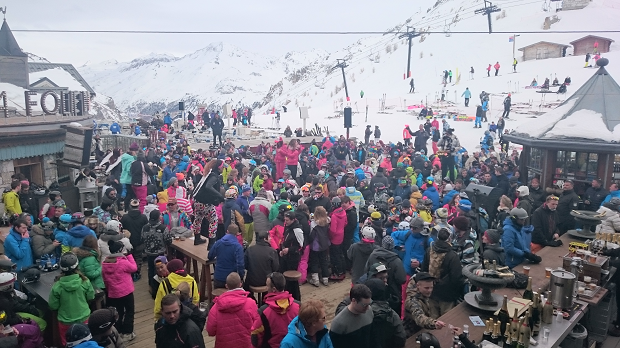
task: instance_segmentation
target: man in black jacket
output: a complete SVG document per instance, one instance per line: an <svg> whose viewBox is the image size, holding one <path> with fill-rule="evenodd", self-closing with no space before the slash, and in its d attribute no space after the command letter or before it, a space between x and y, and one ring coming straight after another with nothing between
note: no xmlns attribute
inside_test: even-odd
<svg viewBox="0 0 620 348"><path fill-rule="evenodd" d="M314 213L315 208L319 206L325 207L326 211L330 211L331 207L331 202L329 198L324 196L323 191L323 186L320 184L315 187L315 191L313 196L307 199L306 199L305 203L308 207L310 213Z"/></svg>
<svg viewBox="0 0 620 348"><path fill-rule="evenodd" d="M213 144L216 145L217 141L218 136L219 138L220 147L223 146L222 139L222 134L224 127L224 123L222 119L220 118L219 113L215 115L215 116L211 122L211 126L213 130L213 135L214 137Z"/></svg>
<svg viewBox="0 0 620 348"><path fill-rule="evenodd" d="M39 204L38 199L30 189L30 185L23 183L21 185L21 190L19 194L19 199L21 208L23 213L29 213L35 220L35 224L38 220L39 210Z"/></svg>
<svg viewBox="0 0 620 348"><path fill-rule="evenodd" d="M333 146L332 149L334 156L343 166L343 168L346 164L347 159L352 161L351 154L343 139L342 139L338 142L338 146Z"/></svg>
<svg viewBox="0 0 620 348"><path fill-rule="evenodd" d="M365 140L365 144L366 146L368 145L370 140L370 136L372 135L371 125L367 125L366 127L364 139Z"/></svg>
<svg viewBox="0 0 620 348"><path fill-rule="evenodd" d="M387 187L389 186L389 182L388 178L384 175L384 169L380 166L377 170L377 174L371 179L370 184L370 190L374 190L376 184L381 183L382 183Z"/></svg>
<svg viewBox="0 0 620 348"><path fill-rule="evenodd" d="M162 314L163 318L157 321L154 326L156 348L175 348L179 347L186 348L205 348L204 339L201 332L202 328L198 328L196 324L190 319L192 313L191 309L181 304L179 297L174 294L168 294L162 298L161 302Z"/></svg>
<svg viewBox="0 0 620 348"><path fill-rule="evenodd" d="M138 271L131 276L136 281L141 278L140 272L141 268L144 250L143 241L141 235L144 226L148 224L148 218L139 211L139 201L133 198L130 202L130 209L121 219L121 223L124 229L128 230L131 233L130 238L131 245L133 246L132 254L138 266Z"/></svg>
<svg viewBox="0 0 620 348"><path fill-rule="evenodd" d="M530 220L534 228L531 239L531 252L534 253L546 246L558 247L562 245L558 228L558 214L556 210L558 206L558 197L550 194L547 198L545 203L534 211Z"/></svg>
<svg viewBox="0 0 620 348"><path fill-rule="evenodd" d="M428 153L427 146L427 141L430 137L430 134L425 130L423 125L420 125L419 128L420 129L415 132L411 133L411 130L410 132L412 136L415 136L414 145L415 151L419 151L424 150L424 153Z"/></svg>
<svg viewBox="0 0 620 348"><path fill-rule="evenodd" d="M558 218L558 224L557 226L560 232L560 235L562 235L568 231L575 228L575 221L574 217L570 215L570 212L578 208L580 198L574 191L574 185L572 181L568 180L563 183L563 192L559 199L558 204L557 210Z"/></svg>
<svg viewBox="0 0 620 348"><path fill-rule="evenodd" d="M533 178L530 183L529 188L530 197L533 203L533 208L534 210L541 206L545 201L547 195L544 189L540 186L540 182L538 178Z"/></svg>
<svg viewBox="0 0 620 348"><path fill-rule="evenodd" d="M510 185L509 180L504 173L503 169L499 166L495 166L495 177L497 182L497 186L495 186L502 190L501 191L503 195L507 195L510 189Z"/></svg>
<svg viewBox="0 0 620 348"><path fill-rule="evenodd" d="M346 214L347 222L344 229L344 238L342 246L342 250L346 253L348 251L359 228L357 210L355 206L349 196L344 196L340 198L341 200L341 205L344 210ZM351 260L345 256L346 267L347 271L351 269ZM359 235L358 238L359 241Z"/></svg>
<svg viewBox="0 0 620 348"><path fill-rule="evenodd" d="M370 266L376 263L381 263L387 266L388 270L388 300L391 308L398 312L401 312L402 296L402 286L407 280L402 260L399 257L394 251L394 239L390 236L385 236L382 240L382 245L374 250L369 257L364 270L364 273L368 273Z"/></svg>
<svg viewBox="0 0 620 348"><path fill-rule="evenodd" d="M591 186L586 191L584 197L584 203L587 210L593 211L597 211L600 207L603 201L609 193L602 185L601 179L592 179Z"/></svg>
<svg viewBox="0 0 620 348"><path fill-rule="evenodd" d="M244 287L248 292L250 286L256 287L265 286L267 277L271 272L278 272L279 268L279 259L277 251L272 248L268 241L269 234L268 231L259 231L256 236L256 244L247 248L244 257L245 261L244 262L247 272L246 278L244 283Z"/></svg>

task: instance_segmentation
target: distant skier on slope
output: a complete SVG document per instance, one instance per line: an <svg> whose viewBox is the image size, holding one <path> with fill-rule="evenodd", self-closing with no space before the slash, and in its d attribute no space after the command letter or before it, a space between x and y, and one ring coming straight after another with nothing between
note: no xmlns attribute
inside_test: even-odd
<svg viewBox="0 0 620 348"><path fill-rule="evenodd" d="M470 68L470 73L469 71L470 75L470 79L472 79L473 81L474 77L474 69L472 65Z"/></svg>
<svg viewBox="0 0 620 348"><path fill-rule="evenodd" d="M414 93L415 89L414 84L414 80L415 79L411 78L410 83L410 89L409 93Z"/></svg>
<svg viewBox="0 0 620 348"><path fill-rule="evenodd" d="M516 72L516 69L518 62L516 58L513 58L513 65L512 63L513 68L513 72Z"/></svg>
<svg viewBox="0 0 620 348"><path fill-rule="evenodd" d="M591 57L591 55L588 51L588 53L586 53L585 60L585 66L583 67L589 67L590 65L589 66L589 61Z"/></svg>
<svg viewBox="0 0 620 348"><path fill-rule="evenodd" d="M494 76L498 76L498 71L499 73L500 66L499 62L496 62L495 66L494 64L495 74Z"/></svg>
<svg viewBox="0 0 620 348"><path fill-rule="evenodd" d="M487 77L490 77L490 73L492 66L493 65L489 64L486 70L487 70Z"/></svg>
<svg viewBox="0 0 620 348"><path fill-rule="evenodd" d="M470 98L471 98L471 93L468 87L467 87L465 91L462 93L462 97L466 98L465 99L465 106L468 107Z"/></svg>
<svg viewBox="0 0 620 348"><path fill-rule="evenodd" d="M452 77L453 75L451 70L450 69L448 73L449 79L450 84L452 81Z"/></svg>

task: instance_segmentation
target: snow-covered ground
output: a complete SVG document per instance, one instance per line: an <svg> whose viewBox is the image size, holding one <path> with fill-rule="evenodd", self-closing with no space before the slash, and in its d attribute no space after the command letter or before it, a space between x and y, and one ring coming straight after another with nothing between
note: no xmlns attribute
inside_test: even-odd
<svg viewBox="0 0 620 348"><path fill-rule="evenodd" d="M350 136L362 137L366 124L380 126L384 139L399 141L405 123L416 129L420 121L406 111L408 105L427 103L436 111L457 111L473 117L480 92L485 91L491 93L489 121L496 121L502 110L502 101L507 93L512 93L512 104L529 103L525 111L548 111L552 108L540 108L541 104L558 104L569 96L594 73L595 69L584 69L584 56L572 56L572 47L567 50L567 57L554 59L522 61L522 51L515 52L519 62L516 73L512 73L513 44L508 40L512 32L518 32L516 49L542 40L564 44L587 35L587 33L549 33L542 29L547 17L553 22L549 31L588 31L615 30L620 13L620 2L616 0L594 0L583 10L554 12L557 2L552 3L552 11L543 11L543 1L515 0L497 0L492 3L503 10L492 14L493 30L504 34L461 34L457 31L487 32L487 17L474 14L474 10L485 6L482 0L418 0L409 13L403 12L403 18L395 18L393 31L406 31L407 24L423 31L436 32L452 31L451 35L440 33L425 34L413 40L411 72L415 80L416 94L409 94L409 79L404 79L407 60L407 42L392 33L367 37L339 51L329 53L316 50L279 57L266 57L250 53L226 44L214 44L181 58L164 55L152 55L127 63L109 62L81 67L80 71L96 90L112 97L121 110L130 111L150 103L161 102L163 108L182 99L191 100L190 111L196 109L197 103L230 102L234 105L260 103L265 106L256 111L253 120L263 127L272 126L273 116L265 113L286 104L288 112L282 113L281 126L290 125L293 129L302 125L297 106L308 106L310 115L307 126L329 127L332 134L344 134L343 118L332 117L349 104L355 112ZM542 95L526 87L534 77L541 85L546 76L552 80L556 75L561 82L569 75L573 81L566 95L547 94L543 102ZM485 129L473 129L473 123L449 121L463 145L470 150L476 147ZM593 34L613 39L610 53L602 55L611 61L607 69L613 77L620 78L620 33L599 33ZM453 84L448 83L446 100L458 103L453 107L442 107L435 103L443 87L440 76L443 70L453 70ZM347 58L346 71L350 102L346 102L340 69L329 72L339 58ZM506 127L511 129L534 116L518 113L514 108ZM497 62L501 65L500 76L486 78L486 67ZM467 86L473 92L470 106L465 109L461 95ZM469 79L469 67L475 68L474 80ZM368 122L364 121L368 106ZM589 122L585 119L582 126L587 127ZM290 74L297 71L295 78Z"/></svg>

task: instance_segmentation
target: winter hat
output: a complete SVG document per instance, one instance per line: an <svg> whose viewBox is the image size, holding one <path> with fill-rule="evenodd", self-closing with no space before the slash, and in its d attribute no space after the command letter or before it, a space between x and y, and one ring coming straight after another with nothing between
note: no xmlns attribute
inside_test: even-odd
<svg viewBox="0 0 620 348"><path fill-rule="evenodd" d="M173 177L169 179L167 187L172 187L174 183L177 183L178 181L179 180L175 177Z"/></svg>
<svg viewBox="0 0 620 348"><path fill-rule="evenodd" d="M389 236L385 236L382 240L382 247L388 250L393 250L394 248L395 243L392 237L388 235Z"/></svg>
<svg viewBox="0 0 620 348"><path fill-rule="evenodd" d="M381 219L381 213L376 211L372 212L370 216L372 220L377 220Z"/></svg>
<svg viewBox="0 0 620 348"><path fill-rule="evenodd" d="M376 278L370 278L363 283L370 289L372 294L371 299L374 301L385 301L386 299L387 286L383 280Z"/></svg>
<svg viewBox="0 0 620 348"><path fill-rule="evenodd" d="M129 150L130 151L138 151L139 149L138 144L135 142L134 142L130 145Z"/></svg>
<svg viewBox="0 0 620 348"><path fill-rule="evenodd" d="M88 320L88 327L91 333L96 335L105 333L107 331L114 325L116 321L115 314L115 310L112 308L106 308L102 309L96 310L92 312Z"/></svg>
<svg viewBox="0 0 620 348"><path fill-rule="evenodd" d="M424 221L422 218L418 217L414 218L413 218L410 223L410 226L412 230L417 231L422 230L424 227Z"/></svg>
<svg viewBox="0 0 620 348"><path fill-rule="evenodd" d="M518 182L518 178L516 176L511 176L513 177L510 177L509 181L512 185L513 184Z"/></svg>
<svg viewBox="0 0 620 348"><path fill-rule="evenodd" d="M42 223L46 223L51 221L48 217L44 217L41 221Z"/></svg>
<svg viewBox="0 0 620 348"><path fill-rule="evenodd" d="M521 186L517 188L517 192L518 190L520 197L527 196L529 195L529 190L528 186Z"/></svg>
<svg viewBox="0 0 620 348"><path fill-rule="evenodd" d="M110 220L106 225L106 230L113 231L117 234L120 233L122 226L120 222L116 220Z"/></svg>
<svg viewBox="0 0 620 348"><path fill-rule="evenodd" d="M448 191L448 192L453 190L453 186L450 184L446 184L444 187L444 191Z"/></svg>
<svg viewBox="0 0 620 348"><path fill-rule="evenodd" d="M401 208L407 209L411 208L411 202L408 200L403 200L401 204Z"/></svg>
<svg viewBox="0 0 620 348"><path fill-rule="evenodd" d="M170 273L176 273L183 270L183 261L179 259L172 259L174 260L170 260L167 265L167 268Z"/></svg>
<svg viewBox="0 0 620 348"><path fill-rule="evenodd" d="M159 221L160 217L160 213L159 210L155 209L156 210L151 211L149 215L149 221L153 222L155 221Z"/></svg>
<svg viewBox="0 0 620 348"><path fill-rule="evenodd" d="M71 348L76 346L84 342L90 341L92 338L91 332L87 326L83 324L72 324L68 330L65 335L66 341L66 347Z"/></svg>
<svg viewBox="0 0 620 348"><path fill-rule="evenodd" d="M435 211L435 216L436 214L437 218L443 219L447 219L448 215L448 210L445 208L440 208Z"/></svg>
<svg viewBox="0 0 620 348"><path fill-rule="evenodd" d="M369 269L368 275L371 276L375 275L382 272L387 272L389 269L386 265L380 262L378 262L372 264Z"/></svg>
<svg viewBox="0 0 620 348"><path fill-rule="evenodd" d="M123 243L119 241L109 240L108 243L109 249L112 254L120 253L124 247L124 245Z"/></svg>
<svg viewBox="0 0 620 348"><path fill-rule="evenodd" d="M603 204L603 206L614 211L618 211L618 209L620 206L620 198L614 197L609 201Z"/></svg>
<svg viewBox="0 0 620 348"><path fill-rule="evenodd" d="M462 216L460 216L455 218L452 222L453 226L457 229L461 231L468 231L470 228L470 222L469 218Z"/></svg>
<svg viewBox="0 0 620 348"><path fill-rule="evenodd" d="M417 192L419 191L419 187L416 185L412 185L411 187L411 191L413 192Z"/></svg>
<svg viewBox="0 0 620 348"><path fill-rule="evenodd" d="M176 173L176 175L175 175L177 179L177 180L181 181L185 179L185 175L182 173Z"/></svg>
<svg viewBox="0 0 620 348"><path fill-rule="evenodd" d="M488 239L490 244L496 244L500 242L501 235L500 235L499 231L498 231L494 229L489 229L484 232L484 234L487 238Z"/></svg>
<svg viewBox="0 0 620 348"><path fill-rule="evenodd" d="M170 199L169 197L167 204L170 205L178 204L177 198L175 197L171 197Z"/></svg>
<svg viewBox="0 0 620 348"><path fill-rule="evenodd" d="M137 199L131 199L130 203L130 207L134 208L138 208L140 203L141 202Z"/></svg>
<svg viewBox="0 0 620 348"><path fill-rule="evenodd" d="M243 185L242 189L242 193L246 192L251 191L251 187L248 185Z"/></svg>
<svg viewBox="0 0 620 348"><path fill-rule="evenodd" d="M458 207L465 212L467 212L471 211L472 205L472 204L469 200L465 199L461 199L459 202Z"/></svg>

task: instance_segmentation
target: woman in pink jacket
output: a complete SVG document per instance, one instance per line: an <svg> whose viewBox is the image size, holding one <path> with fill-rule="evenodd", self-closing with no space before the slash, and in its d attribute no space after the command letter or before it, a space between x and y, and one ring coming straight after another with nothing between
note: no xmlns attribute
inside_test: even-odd
<svg viewBox="0 0 620 348"><path fill-rule="evenodd" d="M347 251L343 250L344 230L347 223L346 213L341 206L341 201L339 197L333 197L331 203L332 211L330 216L331 220L329 231L329 238L331 244L329 248L330 252L330 259L332 266L332 274L329 279L336 280L345 280L345 263L344 256Z"/></svg>
<svg viewBox="0 0 620 348"><path fill-rule="evenodd" d="M303 148L300 144L298 139L292 139L286 148L286 164L287 168L291 171L291 176L294 181L297 176L297 171L299 160L299 156Z"/></svg>
<svg viewBox="0 0 620 348"><path fill-rule="evenodd" d="M249 293L243 290L241 280L239 276L235 271L227 275L226 284L228 291L216 298L212 307L209 312L206 329L209 336L215 336L215 348L227 348L231 347L242 348L248 348L252 347L251 338L251 329L254 322L260 319L256 302L251 298L248 297Z"/></svg>
<svg viewBox="0 0 620 348"><path fill-rule="evenodd" d="M132 254L125 256L126 251L123 242L110 240L108 244L111 254L105 258L102 264L102 272L103 280L107 290L107 305L116 308L118 313L118 319L116 323L116 327L124 342L128 342L134 339L136 336L134 332L134 317L135 311L134 294L134 285L131 274L137 272L137 266Z"/></svg>
<svg viewBox="0 0 620 348"><path fill-rule="evenodd" d="M283 172L285 168L286 162L287 148L283 146L283 142L284 141L280 140L276 143L276 148L277 148L274 160L276 167L275 179L277 179L282 178Z"/></svg>

